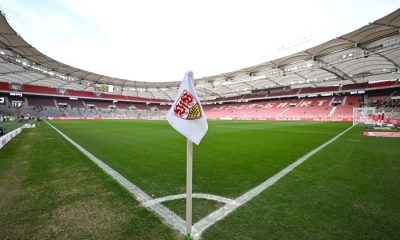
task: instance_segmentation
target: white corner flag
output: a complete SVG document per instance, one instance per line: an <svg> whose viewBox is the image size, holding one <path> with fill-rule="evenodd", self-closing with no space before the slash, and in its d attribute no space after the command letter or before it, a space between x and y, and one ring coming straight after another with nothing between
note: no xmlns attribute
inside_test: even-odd
<svg viewBox="0 0 400 240"><path fill-rule="evenodd" d="M191 234L192 224L192 167L193 147L192 142L198 145L208 130L208 126L205 115L197 95L195 91L192 71L188 71L185 76L181 84L176 98L171 108L167 114L167 119L171 126L187 138L187 157L186 200L186 240L191 240L192 238Z"/></svg>
<svg viewBox="0 0 400 240"><path fill-rule="evenodd" d="M208 125L201 105L197 95L195 91L192 71L188 71L185 76L182 82L178 91L178 94L171 108L167 114L167 119L171 126L187 138L193 142L198 146L208 129Z"/></svg>

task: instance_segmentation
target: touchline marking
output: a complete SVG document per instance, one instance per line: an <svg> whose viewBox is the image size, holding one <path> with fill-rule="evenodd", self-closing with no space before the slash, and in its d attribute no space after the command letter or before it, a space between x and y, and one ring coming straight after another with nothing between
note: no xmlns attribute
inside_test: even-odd
<svg viewBox="0 0 400 240"><path fill-rule="evenodd" d="M193 198L197 198L211 200L221 202L228 204L228 203L235 204L234 200L227 198L215 195L198 193L193 193L192 196ZM153 199L142 204L145 206L150 206L154 204L169 201L180 199L184 199L186 198L186 194L180 194L176 195L172 195L159 198L155 199Z"/></svg>
<svg viewBox="0 0 400 240"><path fill-rule="evenodd" d="M199 239L204 231L214 224L222 219L242 205L246 203L259 194L275 183L302 163L319 151L328 145L336 140L355 126L351 126L336 136L305 155L294 162L278 173L256 187L250 190L244 194L239 197L235 199L230 203L228 203L219 209L213 212L198 222L193 226L193 235L194 239Z"/></svg>
<svg viewBox="0 0 400 240"><path fill-rule="evenodd" d="M103 170L131 193L141 204L154 212L163 218L166 223L183 234L185 234L185 221L163 205L159 203L155 203L151 205L146 206L145 203L147 202L151 202L153 199L139 188L121 175L96 157L67 136L55 127L46 121L46 123L50 126L85 155Z"/></svg>

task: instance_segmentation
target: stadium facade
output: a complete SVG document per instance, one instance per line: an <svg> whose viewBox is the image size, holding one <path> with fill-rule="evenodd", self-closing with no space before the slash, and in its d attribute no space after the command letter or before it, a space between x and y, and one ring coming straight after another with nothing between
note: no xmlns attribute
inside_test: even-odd
<svg viewBox="0 0 400 240"><path fill-rule="evenodd" d="M372 106L384 112L394 121L398 121L400 109L400 8L392 13L363 27L319 45L291 55L235 71L197 79L195 83L198 94L204 106L207 117L211 119L261 119L286 120L351 121L353 107ZM56 118L134 118L157 119L163 118L177 91L180 81L172 82L147 82L115 78L90 72L64 64L45 55L26 42L9 24L3 12L0 19L0 115L37 116Z"/></svg>

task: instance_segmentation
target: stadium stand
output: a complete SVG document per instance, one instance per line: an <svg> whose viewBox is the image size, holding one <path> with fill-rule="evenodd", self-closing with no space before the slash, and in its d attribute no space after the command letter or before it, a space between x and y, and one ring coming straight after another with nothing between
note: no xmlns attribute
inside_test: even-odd
<svg viewBox="0 0 400 240"><path fill-rule="evenodd" d="M339 86L331 86L327 87L323 87L313 88L308 88L302 89L301 94L312 93L330 92L338 91Z"/></svg>
<svg viewBox="0 0 400 240"><path fill-rule="evenodd" d="M109 107L109 106L113 105L113 102L109 101L90 100L84 100L85 105L88 106L96 106L94 107L99 108L108 109Z"/></svg>
<svg viewBox="0 0 400 240"><path fill-rule="evenodd" d="M131 103L122 102L119 102L115 103L115 106L119 109L128 109L133 106Z"/></svg>
<svg viewBox="0 0 400 240"><path fill-rule="evenodd" d="M296 105L292 107L289 107L288 110L281 114L281 116L296 117L327 117L332 108L330 104L332 100L332 97L324 97L322 98L306 98L296 103Z"/></svg>
<svg viewBox="0 0 400 240"><path fill-rule="evenodd" d="M258 101L246 103L232 103L217 105L209 105L205 106L205 114L212 119L235 118L271 118L271 117L292 119L305 118L326 118L333 114L336 117L351 117L352 113L352 108L359 105L360 96L349 96L347 103L346 104L347 96L341 96L337 97L328 97L306 98L299 99L299 98L280 100L276 100ZM340 107L333 106L336 98L336 103L340 104ZM331 111L339 109L336 114Z"/></svg>
<svg viewBox="0 0 400 240"><path fill-rule="evenodd" d="M54 95L58 94L58 93L57 89L48 87L38 86L26 84L27 85L22 85L21 91L26 92L32 93L36 93L45 94Z"/></svg>
<svg viewBox="0 0 400 240"><path fill-rule="evenodd" d="M57 104L66 104L70 107L75 108L83 108L85 107L82 101L78 100L74 100L66 99L57 98L57 100L56 98Z"/></svg>
<svg viewBox="0 0 400 240"><path fill-rule="evenodd" d="M390 81L390 83L368 84L354 84L339 86L293 89L274 90L269 93L263 92L257 92L236 97L220 98L213 101L207 101L203 108L208 119L251 119L322 120L351 121L353 107L359 107L363 105L376 107L379 111L384 110L397 116L400 108L400 91L396 81ZM59 118L152 118L162 119L171 106L157 102L152 103L148 98L145 102L128 100L138 98L106 94L97 97L95 93L71 90L63 91L64 97L59 97L59 91L44 87L29 87L23 86L19 92L24 96L13 96L9 94L17 91L9 91L9 84L1 83L0 97L4 97L5 101L0 106L0 111L11 114ZM366 94L348 95L353 90L365 90L372 85L374 90L367 90ZM73 100L66 97L70 95L79 95L79 99ZM15 107L15 102L23 103L21 107ZM307 97L307 94L318 95L318 97ZM328 92L333 96L320 96ZM27 89L34 92L26 93Z"/></svg>
<svg viewBox="0 0 400 240"><path fill-rule="evenodd" d="M361 103L361 98L363 98L359 95L350 95L348 96L344 96L341 104L337 106L336 107L336 108L332 115L333 118L351 118L353 114L353 108L358 107L360 107Z"/></svg>
<svg viewBox="0 0 400 240"><path fill-rule="evenodd" d="M55 99L51 97L37 96L28 96L27 99L28 106L45 106L54 107L56 106L55 101Z"/></svg>
<svg viewBox="0 0 400 240"><path fill-rule="evenodd" d="M360 83L356 84L353 84L343 85L341 89L344 90L354 90L363 89L367 88L368 84L369 83Z"/></svg>
<svg viewBox="0 0 400 240"><path fill-rule="evenodd" d="M399 84L399 81L397 80L395 81L383 81L372 83L368 83L368 88L381 88L394 86Z"/></svg>
<svg viewBox="0 0 400 240"><path fill-rule="evenodd" d="M69 88L69 91L68 89L64 95L66 95L78 97L94 98L97 96L92 92L83 91L71 90Z"/></svg>
<svg viewBox="0 0 400 240"><path fill-rule="evenodd" d="M300 89L290 89L286 90L276 90L272 91L267 95L270 97L285 96L290 95L294 95L298 94Z"/></svg>

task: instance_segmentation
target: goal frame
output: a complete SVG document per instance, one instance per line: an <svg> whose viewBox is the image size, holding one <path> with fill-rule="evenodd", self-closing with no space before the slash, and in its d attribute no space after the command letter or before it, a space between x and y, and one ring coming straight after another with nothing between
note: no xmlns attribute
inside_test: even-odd
<svg viewBox="0 0 400 240"><path fill-rule="evenodd" d="M353 108L353 125L360 124L358 123L367 124L374 124L374 117L376 113L376 107L363 107L359 108Z"/></svg>

